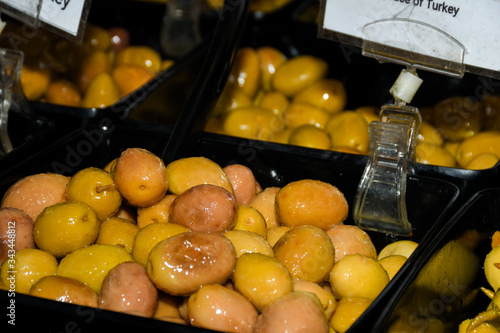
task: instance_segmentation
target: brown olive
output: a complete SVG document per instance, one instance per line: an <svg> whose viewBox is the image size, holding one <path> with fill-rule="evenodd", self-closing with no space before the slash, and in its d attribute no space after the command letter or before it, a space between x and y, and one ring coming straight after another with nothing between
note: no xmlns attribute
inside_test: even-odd
<svg viewBox="0 0 500 333"><path fill-rule="evenodd" d="M224 188L214 185L206 184L202 184L193 187L178 195L172 203L170 208L169 221L175 223L185 226L194 231L215 232L223 232L232 228L236 222L236 216L238 204L234 195Z"/></svg>
<svg viewBox="0 0 500 333"><path fill-rule="evenodd" d="M151 250L147 264L147 270L149 276L158 289L173 295L189 295L197 291L202 285L211 284L222 284L226 282L232 273L236 263L236 252L230 240L218 233L197 232L193 231L175 235L160 242Z"/></svg>
<svg viewBox="0 0 500 333"><path fill-rule="evenodd" d="M459 141L477 134L482 129L482 114L481 105L479 102L467 97L456 96L446 99L439 103L434 107L433 118L434 125L441 130L447 139L453 141Z"/></svg>
<svg viewBox="0 0 500 333"><path fill-rule="evenodd" d="M103 282L99 296L99 308L120 312L133 313L139 313L147 317L152 317L158 304L158 292L155 286L149 278L145 267L135 262L129 261L116 266L108 272Z"/></svg>

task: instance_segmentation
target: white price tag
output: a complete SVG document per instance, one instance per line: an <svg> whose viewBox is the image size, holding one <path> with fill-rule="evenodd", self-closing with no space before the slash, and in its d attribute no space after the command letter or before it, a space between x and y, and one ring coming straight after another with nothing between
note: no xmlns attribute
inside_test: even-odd
<svg viewBox="0 0 500 333"><path fill-rule="evenodd" d="M0 10L27 24L37 27L42 24L55 32L74 39L80 39L84 29L90 5L90 0L0 0Z"/></svg>
<svg viewBox="0 0 500 333"><path fill-rule="evenodd" d="M80 24L82 21L82 17L85 1L83 0L44 0L41 7L39 19L44 22L73 36L78 35Z"/></svg>
<svg viewBox="0 0 500 333"><path fill-rule="evenodd" d="M461 63L465 71L496 77L500 75L500 1L492 0L475 1L463 0L322 0L318 35L323 38L332 39L357 46L374 45L386 45L393 49L400 49L408 51L410 55L416 55L444 60L438 63L444 67L448 63Z"/></svg>

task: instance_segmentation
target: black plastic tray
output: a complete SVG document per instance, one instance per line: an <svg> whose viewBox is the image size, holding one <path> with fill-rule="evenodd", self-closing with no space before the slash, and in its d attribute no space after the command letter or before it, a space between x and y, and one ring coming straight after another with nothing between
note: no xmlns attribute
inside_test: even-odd
<svg viewBox="0 0 500 333"><path fill-rule="evenodd" d="M375 329L381 331L386 331L397 321L405 325L407 332L410 328L416 331L424 331L426 323L424 318L440 321L446 332L458 332L458 326L464 319L471 319L487 309L490 299L479 289L483 287L492 290L485 277L483 263L486 256L491 249L491 238L494 232L499 230L498 222L500 218L500 188L492 188L478 192L472 196L460 210L456 212L446 225L431 237L427 237L420 243L422 251L413 263L413 272L409 273L402 289L409 285L404 291L399 302L393 304L394 308L387 308L384 315L389 315L389 320L383 321L373 313L367 312L352 328L352 332L360 332ZM442 284L443 288L437 289L429 284L429 276L440 279L433 282ZM468 248L467 255L458 247L453 247L456 241ZM440 253L447 253L444 261L437 259ZM380 306L374 302L373 307Z"/></svg>
<svg viewBox="0 0 500 333"><path fill-rule="evenodd" d="M49 145L55 140L55 136L54 123L45 117L36 115L32 113L23 113L11 112L8 117L7 124L7 131L13 147L13 150L4 155L0 155L0 166L5 166L16 162L24 158L41 147Z"/></svg>
<svg viewBox="0 0 500 333"><path fill-rule="evenodd" d="M347 95L347 102L346 109L354 109L361 106L380 106L393 102L393 98L389 91L403 68L399 65L390 63L381 63L374 59L362 55L361 49L317 37L318 29L317 25L298 21L292 18L283 22L273 20L271 16L263 18L258 18L251 16L248 21L240 46L245 47L273 46L279 49L288 57L294 57L301 54L307 54L319 57L327 61L329 65L327 76L341 80L345 84ZM500 94L500 81L466 73L462 79L455 78L424 71L419 71L419 75L424 82L415 96L411 104L420 108L432 106L449 97L456 96L466 96L474 100L480 100L488 94ZM500 187L500 161L496 166L485 170L470 170L417 163L415 167L416 174L433 178L437 178L449 181L458 186L461 192L459 203L462 204L478 191L491 187ZM361 155L324 152L325 156L346 160L353 164L366 165L369 157ZM312 149L300 149L305 156L318 154ZM315 0L303 3L310 6ZM291 12L298 10L295 6Z"/></svg>
<svg viewBox="0 0 500 333"><path fill-rule="evenodd" d="M163 157L168 161L185 156L206 156L223 166L233 163L240 163L250 167L263 187L284 185L295 180L307 178L317 179L332 183L341 190L352 208L357 187L365 164L349 162L349 155L256 141L202 133L202 124L210 110L210 106L222 89L238 38L237 30L215 39L208 53L216 56L215 60L207 60L191 96L176 125L171 131L162 126L149 126L142 122L135 124L129 119L123 122L109 118L80 129L52 146L34 153L27 159L17 165L11 166L0 174L0 191L4 191L16 180L29 174L50 171L70 175L87 166L103 166L129 147L143 147ZM35 319L33 313L43 318L50 313L57 314L57 320L43 323L42 329L57 330L70 322L75 322L76 327L87 329L138 327L152 331L159 329L183 332L202 332L202 330L170 323L131 317L124 318L124 314L70 306L66 304L37 299L24 295L18 295L17 301L20 323L29 327L31 323L22 315L28 313L31 319ZM409 216L414 228L411 239L421 241L433 227L441 224L444 217L459 194L458 188L449 182L418 176L408 178L407 205ZM379 249L398 238L391 235L371 233L374 244ZM404 270L388 285L387 290L400 286L405 277ZM93 314L92 321L79 315L83 309ZM7 293L0 293L0 297L7 301ZM353 223L350 214L345 223ZM411 259L404 267L411 267ZM224 59L224 64L216 60Z"/></svg>
<svg viewBox="0 0 500 333"><path fill-rule="evenodd" d="M242 142L207 137L192 142L190 150L184 150L176 156L204 156L210 158L223 166L233 163L239 163L249 166L262 186L283 186L294 180L309 178L322 180L335 185L344 193L352 209L354 195L363 170L361 167L340 161L326 159L322 156L312 157L304 157L299 150L277 149L268 150L262 142L254 141ZM56 172L68 175L74 174L79 169L90 166L102 167L118 155L123 150L129 147L143 147L161 156L171 133L162 129L145 128L141 126L127 126L117 123L106 123L104 127L91 125L76 131L56 144L34 153L21 163L4 170L0 175L0 193L4 193L12 183L24 176L40 172ZM114 325L116 329L127 327L129 321L148 330L177 328L175 324L152 321L144 322L143 318L129 318L121 322L124 315L112 312L72 307L66 304L42 300L37 300L25 295L16 295L16 306L19 326L31 325L33 316L51 316L51 321L40 324L53 331L63 330L66 322L74 321L81 327L99 328ZM450 183L423 177L410 177L408 181L408 194L407 201L409 216L414 228L413 236L409 238L398 238L390 235L371 233L372 239L378 250L397 239L411 239L418 241L423 239L433 225L439 224L458 194L458 189ZM79 311L92 311L94 317L90 323L86 323L87 317L78 318ZM397 279L392 281L387 288L397 288L399 284ZM7 292L1 292L0 299L4 302L8 301ZM203 332L192 328L184 327L182 332ZM350 213L346 223L352 223L352 217Z"/></svg>
<svg viewBox="0 0 500 333"><path fill-rule="evenodd" d="M20 163L3 167L0 171L0 192L4 192L14 182L24 176L39 172L55 172L70 175L87 166L103 167L125 149L131 147L143 147L163 157L167 163L174 159L187 156L206 156L223 166L234 163L240 163L249 166L262 186L283 186L291 181L307 178L318 179L334 184L343 192L352 210L355 195L366 161L362 157L330 151L325 151L203 133L202 126L225 81L234 51L234 45L225 44L238 42L240 30L227 30L224 38L215 38L209 49L209 55L216 55L223 63L207 58L185 107L173 128L125 119L106 117L93 122L71 133L53 145L33 152ZM58 331L67 329L68 323L84 331L134 328L151 331L194 332L205 332L200 329L112 312L79 307L17 294L16 305L19 327L36 328L40 331ZM417 174L408 178L406 199L409 218L413 227L413 235L409 238L418 242L437 235L460 192L459 188L450 182ZM407 275L415 272L415 262L419 262L420 253L426 253L427 247L419 246L413 255L376 301L388 311L393 308L409 284ZM378 250L389 243L402 238L384 234L369 232ZM372 308L365 314L375 316L383 322L391 312L380 313L380 308ZM6 292L0 292L2 302L10 301ZM352 214L345 222L352 225ZM92 314L90 319L81 313ZM43 320L50 315L51 321Z"/></svg>
<svg viewBox="0 0 500 333"><path fill-rule="evenodd" d="M30 102L32 107L36 114L52 120L61 135L66 134L79 127L103 118L117 117L124 118L132 116L137 119L153 122L162 123L166 126L173 127L190 94L204 59L218 18L215 13L203 16L202 23L202 42L186 55L176 59L173 66L156 75L154 79L135 91L108 107L104 108L93 108L71 107L43 102ZM128 1L111 0L107 1L93 1L89 9L87 24L94 24L104 28L108 28L117 26L125 28L130 32L130 45L145 45L151 47L160 53L164 58L168 57L162 49L160 43L160 34L162 22L165 11L165 3L142 1ZM17 47L12 39L2 38L2 47L13 48ZM32 38L36 38L37 34L31 33L22 37L21 47Z"/></svg>
<svg viewBox="0 0 500 333"><path fill-rule="evenodd" d="M35 102L31 103L36 114L52 119L62 134L66 134L73 130L90 123L94 123L104 118L125 119L130 117L153 123L160 123L167 127L173 127L186 102L190 95L207 51L209 43L206 41L183 58L178 60L172 67L156 75L152 80L114 104L105 108L91 108L71 107L41 102Z"/></svg>

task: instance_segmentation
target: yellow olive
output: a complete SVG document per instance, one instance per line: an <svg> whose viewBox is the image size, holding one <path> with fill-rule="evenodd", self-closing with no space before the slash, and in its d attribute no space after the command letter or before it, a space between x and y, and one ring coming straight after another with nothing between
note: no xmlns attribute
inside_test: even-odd
<svg viewBox="0 0 500 333"><path fill-rule="evenodd" d="M98 235L100 222L94 209L82 202L76 201L67 201L50 206L44 209L37 219L34 228L34 240L38 248L42 249L57 257L63 257L73 251L87 246L94 243Z"/></svg>
<svg viewBox="0 0 500 333"><path fill-rule="evenodd" d="M284 114L283 118L287 127L290 128L295 128L307 124L317 127L321 128L325 128L330 118L330 114L326 111L313 105L307 103L301 102L292 102L287 108Z"/></svg>
<svg viewBox="0 0 500 333"><path fill-rule="evenodd" d="M237 213L236 222L232 230L238 230L249 231L259 235L265 238L267 238L268 231L267 227L266 222L263 215L259 211L253 207L248 205L243 205L238 205Z"/></svg>
<svg viewBox="0 0 500 333"><path fill-rule="evenodd" d="M115 66L122 65L136 65L144 68L149 70L154 74L158 73L161 69L162 61L161 55L155 50L148 46L137 46L133 45L125 48L120 51L116 54L115 62Z"/></svg>
<svg viewBox="0 0 500 333"><path fill-rule="evenodd" d="M325 126L325 130L330 134L332 142L332 149L341 148L350 148L362 153L367 153L369 150L369 144L370 142L369 137L368 124L363 116L359 112L348 110L333 115Z"/></svg>
<svg viewBox="0 0 500 333"><path fill-rule="evenodd" d="M320 58L308 55L300 55L286 61L280 66L278 68L272 79L272 84L273 88L284 93L287 96L291 97L301 91L310 84L324 77L328 71L328 63L324 60Z"/></svg>
<svg viewBox="0 0 500 333"><path fill-rule="evenodd" d="M275 115L273 111L266 108L253 106L251 107L241 107L233 110L225 115L222 126L223 126L223 132L228 135L252 139L267 140L275 133L281 131L284 127L283 121L280 116Z"/></svg>
<svg viewBox="0 0 500 333"><path fill-rule="evenodd" d="M98 74L90 81L86 90L83 96L82 103L82 107L87 108L104 108L109 106L117 102L120 98L120 93L115 83L110 74L106 72L101 72L103 73Z"/></svg>
<svg viewBox="0 0 500 333"><path fill-rule="evenodd" d="M261 74L259 57L255 49L248 47L244 47L239 49L238 48L228 79L228 84L239 86L251 97L255 95L260 84L260 76Z"/></svg>
<svg viewBox="0 0 500 333"><path fill-rule="evenodd" d="M66 303L71 303L84 306L88 306L96 308L98 305L98 294L88 286L81 282L73 279L56 275L50 275L44 277L36 282L31 288L29 294L33 296L44 298Z"/></svg>
<svg viewBox="0 0 500 333"><path fill-rule="evenodd" d="M301 279L317 283L323 282L328 276L334 264L335 252L332 242L326 232L319 228L311 225L296 226L283 235L276 243L273 248L277 259L286 266L294 278Z"/></svg>
<svg viewBox="0 0 500 333"><path fill-rule="evenodd" d="M269 46L262 46L256 49L258 58L260 63L261 76L261 84L264 90L271 90L271 78L275 73L278 67L284 63L288 59L281 51L276 48Z"/></svg>
<svg viewBox="0 0 500 333"><path fill-rule="evenodd" d="M293 279L286 266L275 258L259 253L245 253L238 258L234 271L232 279L236 290L249 299L256 308L260 311L267 306L282 296L287 294L293 291Z"/></svg>
<svg viewBox="0 0 500 333"><path fill-rule="evenodd" d="M237 85L226 85L223 90L214 107L212 114L211 113L212 118L224 114L240 107L248 107L252 106L252 99L249 95L244 89Z"/></svg>
<svg viewBox="0 0 500 333"><path fill-rule="evenodd" d="M325 78L317 81L306 87L295 95L292 102L298 102L309 103L326 111L331 114L337 113L342 111L346 105L347 95L344 85L341 81L329 78Z"/></svg>
<svg viewBox="0 0 500 333"><path fill-rule="evenodd" d="M456 154L456 158L458 163L462 168L466 168L469 163L478 155L484 153L490 153L500 157L500 131L484 131L464 140L457 148Z"/></svg>
<svg viewBox="0 0 500 333"><path fill-rule="evenodd" d="M305 124L293 129L287 142L292 145L301 146L310 148L327 150L331 148L331 139L330 134L323 129L310 124Z"/></svg>
<svg viewBox="0 0 500 333"><path fill-rule="evenodd" d="M263 216L266 222L266 225L268 229L272 227L280 225L280 223L277 218L276 211L275 201L276 195L280 189L279 187L268 187L263 190L257 194L250 204L254 208L260 212Z"/></svg>
<svg viewBox="0 0 500 333"><path fill-rule="evenodd" d="M159 202L167 192L169 184L166 168L162 160L154 154L142 148L129 148L122 152L116 164L114 172L114 177L115 185L123 196L131 205L139 207L145 207L153 205Z"/></svg>
<svg viewBox="0 0 500 333"><path fill-rule="evenodd" d="M283 117L286 110L290 103L289 99L282 93L278 91L266 91L262 96L258 104L258 106L270 109L277 115Z"/></svg>
<svg viewBox="0 0 500 333"><path fill-rule="evenodd" d="M418 163L435 165L449 167L454 167L456 164L456 159L448 150L441 146L436 145L432 143L425 142L421 142L416 144L415 151L415 161Z"/></svg>
<svg viewBox="0 0 500 333"><path fill-rule="evenodd" d="M228 230L223 235L229 239L235 248L237 257L239 257L245 253L261 253L269 256L274 257L273 249L265 238L255 233L249 231L237 230Z"/></svg>
<svg viewBox="0 0 500 333"><path fill-rule="evenodd" d="M390 281L389 276L378 260L361 254L352 254L345 256L337 262L336 262L331 271L329 278L330 284L334 292L337 299L352 297L359 297L366 298L373 301L380 293Z"/></svg>
<svg viewBox="0 0 500 333"><path fill-rule="evenodd" d="M177 196L192 187L202 184L209 184L219 186L233 193L232 185L228 177L220 166L210 159L203 157L188 157L175 160L167 165L167 171L169 182L169 191Z"/></svg>
<svg viewBox="0 0 500 333"><path fill-rule="evenodd" d="M78 249L74 251L62 258L57 269L57 275L74 279L84 283L98 293L100 292L103 281L110 270L119 264L124 262L133 260L131 254L121 246L93 244L93 245Z"/></svg>
<svg viewBox="0 0 500 333"><path fill-rule="evenodd" d="M342 192L335 186L325 182L311 179L304 179L291 182L280 189L275 198L276 203L275 208L278 219L283 225L290 226L313 225L325 230L344 221L348 213L348 204Z"/></svg>
<svg viewBox="0 0 500 333"><path fill-rule="evenodd" d="M438 146L442 146L444 142L443 136L442 135L440 131L434 126L428 122L423 121L420 125L417 137L417 142L424 142L434 144Z"/></svg>
<svg viewBox="0 0 500 333"><path fill-rule="evenodd" d="M115 214L121 205L122 201L122 196L115 186L112 175L108 172L98 168L90 167L80 170L72 176L67 186L66 195L67 199L71 201L80 201L85 203L92 207L96 212L101 221Z"/></svg>
<svg viewBox="0 0 500 333"><path fill-rule="evenodd" d="M14 290L19 293L28 294L32 286L38 281L44 277L56 274L58 263L56 258L51 254L43 250L34 248L26 248L15 252L13 256L6 259L2 264L0 270L0 278L3 284L10 290Z"/></svg>
<svg viewBox="0 0 500 333"><path fill-rule="evenodd" d="M330 326L337 332L346 332L359 317L365 312L367 308L371 305L372 301L368 299L360 297L348 297L340 300L337 305L337 308L330 321Z"/></svg>

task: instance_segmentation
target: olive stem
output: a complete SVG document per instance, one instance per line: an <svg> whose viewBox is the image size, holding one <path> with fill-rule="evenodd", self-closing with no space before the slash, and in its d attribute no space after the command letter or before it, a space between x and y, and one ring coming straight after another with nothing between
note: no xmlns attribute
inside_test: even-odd
<svg viewBox="0 0 500 333"><path fill-rule="evenodd" d="M99 193L110 190L112 190L114 189L114 185L113 184L110 184L106 185L100 185L96 186L96 192Z"/></svg>
<svg viewBox="0 0 500 333"><path fill-rule="evenodd" d="M483 291L483 293L491 299L493 298L495 293L491 290L487 289L483 287L479 288Z"/></svg>
<svg viewBox="0 0 500 333"><path fill-rule="evenodd" d="M473 330L484 322L487 321L493 320L498 318L498 312L494 309L482 312L472 319L466 331L468 333L473 332Z"/></svg>

